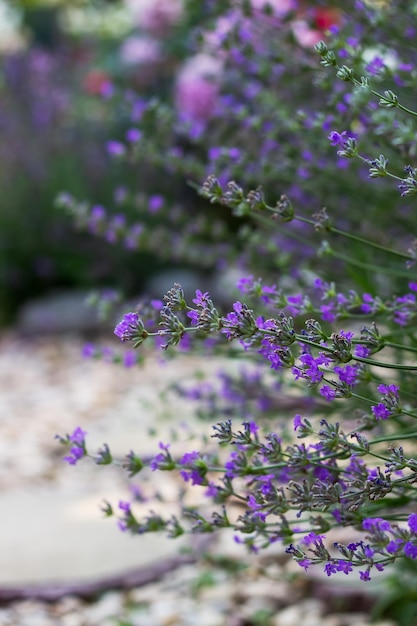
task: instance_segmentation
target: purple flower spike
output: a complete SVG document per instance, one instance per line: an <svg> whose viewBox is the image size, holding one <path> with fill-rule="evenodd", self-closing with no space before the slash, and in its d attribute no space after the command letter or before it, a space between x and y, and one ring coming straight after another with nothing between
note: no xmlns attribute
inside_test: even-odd
<svg viewBox="0 0 417 626"><path fill-rule="evenodd" d="M320 395L324 397L326 400L330 402L332 400L336 397L336 393L335 390L328 385L323 385L320 389L319 391Z"/></svg>
<svg viewBox="0 0 417 626"><path fill-rule="evenodd" d="M70 448L70 454L64 457L63 458L64 461L71 465L76 465L77 462L84 456L85 456L85 450L77 445Z"/></svg>
<svg viewBox="0 0 417 626"><path fill-rule="evenodd" d="M148 203L149 212L152 214L158 213L160 211L164 204L164 199L162 196L158 195L154 195L149 198L149 205Z"/></svg>
<svg viewBox="0 0 417 626"><path fill-rule="evenodd" d="M347 137L347 131L342 131L344 132L340 133L336 131L332 131L328 136L328 140L329 139L332 146L342 146L345 141L346 141Z"/></svg>
<svg viewBox="0 0 417 626"><path fill-rule="evenodd" d="M70 453L62 459L71 465L76 465L77 462L87 454L85 443L85 436L87 433L80 427L76 427L72 434L67 437L67 441L75 444L70 449ZM61 441L65 443L65 439Z"/></svg>
<svg viewBox="0 0 417 626"><path fill-rule="evenodd" d="M126 140L131 143L135 143L139 141L141 139L142 135L141 131L135 128L132 128L127 131L126 136Z"/></svg>
<svg viewBox="0 0 417 626"><path fill-rule="evenodd" d="M127 513L129 513L131 509L131 506L129 502L120 500L122 501L119 501L119 509Z"/></svg>
<svg viewBox="0 0 417 626"><path fill-rule="evenodd" d="M395 395L397 395L399 390L399 386L392 384L390 385L380 384L377 388L380 393L383 394L387 394L391 393Z"/></svg>
<svg viewBox="0 0 417 626"><path fill-rule="evenodd" d="M408 517L408 525L411 531L417 534L417 515L415 512Z"/></svg>
<svg viewBox="0 0 417 626"><path fill-rule="evenodd" d="M377 420L390 418L389 417L391 416L391 412L383 403L379 403L375 406L371 406L371 410Z"/></svg>
<svg viewBox="0 0 417 626"><path fill-rule="evenodd" d="M337 567L337 571L340 571L347 575L353 570L352 563L348 561L340 560L339 561Z"/></svg>
<svg viewBox="0 0 417 626"><path fill-rule="evenodd" d="M122 341L126 341L132 338L130 336L135 329L138 319L138 314L132 312L126 314L123 319L116 327L114 332Z"/></svg>
<svg viewBox="0 0 417 626"><path fill-rule="evenodd" d="M131 312L126 314L121 322L115 327L114 334L120 338L122 342L131 341L135 341L134 346L135 348L142 344L148 335L147 331L145 329L143 323L136 312Z"/></svg>
<svg viewBox="0 0 417 626"><path fill-rule="evenodd" d="M294 429L295 431L300 427L302 426L302 418L300 414L296 414L293 421Z"/></svg>
<svg viewBox="0 0 417 626"><path fill-rule="evenodd" d="M324 568L324 572L328 575L326 576L330 576L338 571L337 565L334 563L330 562L326 564Z"/></svg>
<svg viewBox="0 0 417 626"><path fill-rule="evenodd" d="M126 150L124 145L120 142L112 140L107 142L106 146L108 154L113 157L120 157L124 155Z"/></svg>
<svg viewBox="0 0 417 626"><path fill-rule="evenodd" d="M81 428L82 427L76 427L69 439L69 440L80 445L84 445L85 437L85 435L88 433Z"/></svg>
<svg viewBox="0 0 417 626"><path fill-rule="evenodd" d="M408 557L408 558L415 559L417 558L417 545L414 544L409 541L404 546L404 555Z"/></svg>
<svg viewBox="0 0 417 626"><path fill-rule="evenodd" d="M376 529L382 531L392 531L391 526L389 522L381 518L365 518L362 522L362 529L372 531Z"/></svg>

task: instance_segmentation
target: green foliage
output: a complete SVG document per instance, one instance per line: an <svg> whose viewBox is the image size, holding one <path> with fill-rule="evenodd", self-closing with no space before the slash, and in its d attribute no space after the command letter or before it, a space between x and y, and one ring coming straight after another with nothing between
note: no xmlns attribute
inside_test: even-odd
<svg viewBox="0 0 417 626"><path fill-rule="evenodd" d="M383 618L393 619L400 626L414 626L417 613L417 591L416 587L417 575L417 565L414 561L406 560L397 567L394 573L390 574L386 579L372 611L372 615L375 620Z"/></svg>

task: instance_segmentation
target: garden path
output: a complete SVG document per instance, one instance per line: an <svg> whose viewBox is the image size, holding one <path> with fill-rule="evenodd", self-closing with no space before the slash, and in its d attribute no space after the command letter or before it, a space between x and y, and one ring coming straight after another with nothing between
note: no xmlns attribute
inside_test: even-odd
<svg viewBox="0 0 417 626"><path fill-rule="evenodd" d="M117 505L119 498L129 497L124 472L112 467L98 468L87 460L74 467L61 461L64 451L54 434L66 435L79 425L88 432L88 441L93 452L106 441L115 456L122 457L132 449L139 454L148 456L158 452L158 440L167 441L175 422L193 422L192 413L180 399L175 400L176 415L167 419L167 407L160 395L166 383L194 373L202 363L196 358L167 361L152 356L142 368L126 369L120 365L82 358L82 339L74 336L34 338L23 341L11 334L0 341L0 509L2 517L0 585L29 581L89 578L148 563L178 551L178 543L149 535L135 540L117 530L114 521L105 521L99 508L104 498ZM174 486L167 475L163 487L165 492ZM150 429L158 430L158 436L151 436ZM209 427L195 424L200 429Z"/></svg>
<svg viewBox="0 0 417 626"><path fill-rule="evenodd" d="M77 335L25 338L11 332L0 337L0 512L1 516L0 551L0 626L114 626L122 623L132 626L244 626L262 623L269 626L366 626L371 623L366 613L369 602L352 588L351 601L346 602L348 587L343 586L344 614L340 613L340 597L331 604L328 587L322 588L302 577L297 565L283 554L282 548L264 556L242 559L242 550L230 537L222 536L209 553L214 562L183 565L147 584L135 585L131 591L108 591L92 602L75 593L50 604L35 598L1 604L3 591L47 582L50 589L62 582L87 581L123 572L163 561L178 551L178 545L159 536L131 537L119 532L113 520L103 520L99 508L104 497L116 505L119 499L130 496L122 473L114 467L98 468L87 460L74 467L62 462L63 450L54 437L56 433L63 435L81 425L87 432L92 451L107 441L115 456L122 456L132 449L142 455L154 455L159 440L168 441L175 421L183 431L185 423L199 431L208 431L208 426L195 420L186 402L170 397L165 401L162 392L168 382L191 377L203 364L202 358L186 357L165 363L153 355L142 368L128 369L102 361L85 360L81 355L83 340ZM166 499L173 499L176 487L170 474L163 474L161 489ZM214 373L222 363L218 361L204 361L204 370ZM392 621L381 621L376 626L397 626ZM231 570L215 564L226 559ZM158 430L157 437L151 436L150 429Z"/></svg>

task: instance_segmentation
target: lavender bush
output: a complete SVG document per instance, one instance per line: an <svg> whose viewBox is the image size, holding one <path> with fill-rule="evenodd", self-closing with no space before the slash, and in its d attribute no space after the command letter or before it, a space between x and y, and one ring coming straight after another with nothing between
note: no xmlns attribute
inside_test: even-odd
<svg viewBox="0 0 417 626"><path fill-rule="evenodd" d="M179 456L174 443L162 442L152 459L139 458L133 450L122 460L114 459L107 443L96 454L89 452L83 428L59 440L70 449L65 459L72 465L87 456L99 465L120 464L130 477L168 471L177 472L191 489L182 494L169 519L152 512L140 520L133 502L106 503L104 514L117 517L120 528L131 533L164 532L172 536L231 528L236 541L255 553L279 541L305 571L318 566L329 576L355 572L364 583L396 561L413 563L417 557L416 461L414 420L417 416L414 385L415 323L417 310L416 251L411 197L417 192L415 157L415 112L410 104L416 77L414 53L409 44L415 33L416 5L402 15L400 5L355 2L355 21L335 5L326 42L318 40L307 10L292 3L272 3L264 10L255 2L234 3L211 31L200 34L203 49L215 39L223 67L213 110L201 117L144 102L139 118L152 117L142 127L132 127L126 142L114 142L108 147L118 159L150 158L154 167L189 178L207 203L207 214L196 228L190 209L161 198L167 218L190 227L173 242L182 242L181 257L193 260L192 254L219 259L219 268L233 261L241 270L240 299L224 312L203 288L187 299L178 283L159 301L126 314L114 333L137 350L145 343L171 351L177 347L188 353L218 354L244 362L241 376L222 374L222 387L179 385L178 392L199 403L201 412L215 422L210 440ZM67 195L63 203L89 230L127 240L135 234L136 247L157 245L145 228L119 220L110 224L104 208L82 203ZM221 207L216 231L205 232L211 206ZM332 542L332 529L343 527L352 539L342 544ZM308 103L306 85L299 71L315 85ZM269 34L278 24L282 35L278 45ZM235 227L227 230L227 211L236 217ZM278 393L292 400L284 407L279 404ZM189 499L188 491L199 493L199 504ZM129 203L134 199L128 190L124 198Z"/></svg>
<svg viewBox="0 0 417 626"><path fill-rule="evenodd" d="M74 195L61 197L61 203L75 218L78 226L134 250L148 250L155 255L163 255L170 260L211 268L237 258L240 264L247 264L245 257L249 255L252 268L260 254L264 270L268 248L284 243L277 233L261 244L241 222L201 202L202 211L191 220L196 208L196 195L190 192L190 184L196 185L209 173L221 171L222 179L245 176L249 182L262 179L274 194L280 192L296 174L293 163L303 148L292 144L291 155L283 157L302 122L293 119L294 99L305 103L306 91L300 79L295 94L287 93L283 102L281 85L292 79L291 72L282 62L287 49L297 52L296 62L300 75L312 69L307 63L308 55L294 37L295 22L307 25L307 21L296 19L297 12L291 11L292 3L283 3L277 15L263 15L260 4L253 15L263 18L259 26L246 15L250 8L234 3L222 3L222 15L212 3L184 2L185 22L188 26L197 21L195 14L199 14L199 29L188 31L180 30L182 46L189 56L178 69L170 92L161 100L128 90L122 97L116 91L115 98L119 107L124 105L124 114L120 109L121 133L108 142L107 148L119 170L122 164L124 173L135 172L136 185L122 177L114 193L113 207L78 200ZM281 182L278 186L271 159L278 148L280 153ZM265 138L260 157L252 158L260 131ZM278 24L282 38L277 42L271 37ZM273 62L276 67L273 75L267 77L267 65ZM279 110L280 125L274 129L273 119ZM136 213L136 221L125 216L128 211ZM321 32L310 29L317 42ZM168 41L175 47L179 33ZM290 255L292 248L287 242L284 247ZM267 45L259 47L263 37ZM263 96L268 90L271 96L267 99ZM247 45L253 38L253 47ZM317 139L312 135L309 143Z"/></svg>
<svg viewBox="0 0 417 626"><path fill-rule="evenodd" d="M178 70L172 93L162 101L129 91L122 97L121 134L110 139L107 146L119 171L135 173L136 181L120 177L112 206L78 200L74 195L62 197L62 203L75 218L79 227L135 250L149 250L152 254L208 268L236 262L243 273L276 272L277 268L289 267L297 276L301 255L314 267L316 243L306 226L299 221L289 235L280 228L259 230L259 218L247 215L238 221L195 198L189 191L190 185L198 186L207 175L215 174L223 185L229 180L244 180L248 188L262 184L266 197L278 197L284 193L314 214L325 204L336 218L340 227L348 226L364 236L371 234L381 244L388 245L391 238L408 241L412 211L387 181L379 180L377 186L357 185L357 179L366 180L369 174L358 162L350 163L343 157L335 158L335 151L326 138L333 129L344 129L360 140L362 153L367 156L383 151L387 160L413 158L413 132L407 119L395 119L363 90L352 90L348 82L336 81L332 73L319 71L311 56L311 46L324 36L319 27L331 27L333 49L360 75L365 72L381 90L399 84L406 100L414 85L413 65L415 53L410 47L414 31L407 12L395 7L381 12L365 8L357 9L354 22L339 9L311 8L291 2L274 2L270 14L261 11L262 3L225 3L222 16L209 3L199 4L202 13L200 28L192 32L182 44L190 56ZM351 256L328 246L326 253L332 255L333 278L339 274L342 260L355 284L367 291L374 290L374 256L371 250L351 243ZM184 5L190 13L197 8L192 0ZM390 221L391 211L398 213L395 225ZM362 220L364 205L368 219ZM282 254L270 255L278 247ZM389 18L395 8L395 21Z"/></svg>

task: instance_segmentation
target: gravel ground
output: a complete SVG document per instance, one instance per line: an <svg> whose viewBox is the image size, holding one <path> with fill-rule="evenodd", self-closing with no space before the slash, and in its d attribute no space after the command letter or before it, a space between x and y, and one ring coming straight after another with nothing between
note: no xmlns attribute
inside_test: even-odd
<svg viewBox="0 0 417 626"><path fill-rule="evenodd" d="M366 611L366 602L351 589L334 586L328 593L321 583L303 576L299 569L279 548L263 556L244 557L240 549L225 532L197 563L184 565L148 584L122 591L108 591L90 602L70 594L54 602L43 602L35 598L7 603L0 607L0 626L314 626L366 626L371 623ZM136 436L138 405L161 415L165 410L158 397L165 384L160 375L161 364L155 361L141 370L122 370L111 364L84 360L80 357L83 340L76 336L23 339L11 333L0 339L0 491L11 492L29 484L45 488L58 486L64 492L82 488L76 474L59 461L61 451L54 440L55 433L67 433L79 424L91 431L99 444L104 440L115 441L116 449L126 453L126 443ZM166 366L164 379L174 379L195 371L201 363L188 360ZM94 471L94 480L108 489L109 476ZM150 445L142 431L137 443L143 448ZM392 621L379 621L376 626L397 626ZM112 478L111 490L119 485L118 478Z"/></svg>

